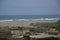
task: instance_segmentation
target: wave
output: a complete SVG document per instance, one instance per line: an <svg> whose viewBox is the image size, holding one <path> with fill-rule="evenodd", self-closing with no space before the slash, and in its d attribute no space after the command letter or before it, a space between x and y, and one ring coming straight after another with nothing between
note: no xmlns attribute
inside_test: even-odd
<svg viewBox="0 0 60 40"><path fill-rule="evenodd" d="M60 20L60 18L41 18L39 19L14 19L4 20L0 20L0 22L5 22L16 21L35 21L46 20Z"/></svg>
<svg viewBox="0 0 60 40"><path fill-rule="evenodd" d="M12 21L14 20L0 20L0 22L3 22Z"/></svg>

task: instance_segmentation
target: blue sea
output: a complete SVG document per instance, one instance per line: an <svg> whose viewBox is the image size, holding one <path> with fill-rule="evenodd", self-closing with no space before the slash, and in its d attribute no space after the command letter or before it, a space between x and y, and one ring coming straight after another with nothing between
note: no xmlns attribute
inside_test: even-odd
<svg viewBox="0 0 60 40"><path fill-rule="evenodd" d="M25 21L38 20L60 20L60 15L0 15L0 22L9 21Z"/></svg>

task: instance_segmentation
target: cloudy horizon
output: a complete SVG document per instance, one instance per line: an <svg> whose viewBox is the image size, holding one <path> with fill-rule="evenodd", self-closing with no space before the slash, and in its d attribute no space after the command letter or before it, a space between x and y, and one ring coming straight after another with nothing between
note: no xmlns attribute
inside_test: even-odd
<svg viewBox="0 0 60 40"><path fill-rule="evenodd" d="M0 15L60 15L60 0L0 0Z"/></svg>

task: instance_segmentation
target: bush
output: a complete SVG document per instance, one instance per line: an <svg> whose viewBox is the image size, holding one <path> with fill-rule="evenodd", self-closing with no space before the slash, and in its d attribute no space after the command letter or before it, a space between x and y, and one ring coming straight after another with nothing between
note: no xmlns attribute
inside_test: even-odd
<svg viewBox="0 0 60 40"><path fill-rule="evenodd" d="M0 40L10 40L7 38L0 38Z"/></svg>

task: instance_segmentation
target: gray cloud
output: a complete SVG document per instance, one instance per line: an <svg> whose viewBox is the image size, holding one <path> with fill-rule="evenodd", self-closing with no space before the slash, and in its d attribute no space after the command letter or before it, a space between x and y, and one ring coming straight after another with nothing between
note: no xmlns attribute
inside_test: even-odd
<svg viewBox="0 0 60 40"><path fill-rule="evenodd" d="M31 14L36 15L36 14L39 15L60 15L60 0L0 0L0 15L33 15Z"/></svg>

